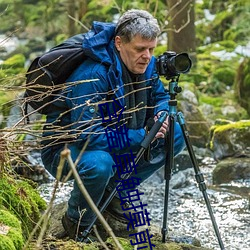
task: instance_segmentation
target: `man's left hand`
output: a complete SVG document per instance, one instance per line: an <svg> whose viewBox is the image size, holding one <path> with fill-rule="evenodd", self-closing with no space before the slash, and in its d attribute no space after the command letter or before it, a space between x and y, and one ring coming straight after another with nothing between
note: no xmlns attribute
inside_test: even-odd
<svg viewBox="0 0 250 250"><path fill-rule="evenodd" d="M155 139L164 138L165 138L166 133L169 131L169 121L168 116L167 116L161 127L157 133L155 137ZM157 114L154 118L155 122L157 121L163 111L162 111L158 113Z"/></svg>

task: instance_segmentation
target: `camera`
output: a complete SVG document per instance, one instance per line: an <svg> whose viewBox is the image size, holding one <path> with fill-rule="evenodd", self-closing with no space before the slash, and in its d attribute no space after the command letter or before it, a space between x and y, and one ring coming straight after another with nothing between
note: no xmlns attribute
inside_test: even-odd
<svg viewBox="0 0 250 250"><path fill-rule="evenodd" d="M156 62L156 66L157 72L160 75L165 76L168 80L178 76L182 73L187 73L190 69L192 65L192 61L187 53L185 53L175 54L177 53L172 51L169 51L165 52L157 58Z"/></svg>

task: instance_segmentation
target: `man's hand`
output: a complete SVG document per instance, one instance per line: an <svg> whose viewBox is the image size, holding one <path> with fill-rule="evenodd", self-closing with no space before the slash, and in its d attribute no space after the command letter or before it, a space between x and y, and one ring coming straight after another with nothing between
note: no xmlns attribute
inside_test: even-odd
<svg viewBox="0 0 250 250"><path fill-rule="evenodd" d="M166 133L169 131L169 124L168 120L169 122L168 115L167 117L163 123L161 127L157 133L155 137L155 139L161 138L165 138ZM154 118L155 122L157 121L163 111L162 111L158 113L157 114Z"/></svg>

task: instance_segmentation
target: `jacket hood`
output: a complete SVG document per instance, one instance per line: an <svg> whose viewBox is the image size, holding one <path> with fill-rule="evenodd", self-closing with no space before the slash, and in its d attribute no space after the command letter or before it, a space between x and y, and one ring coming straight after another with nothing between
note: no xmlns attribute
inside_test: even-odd
<svg viewBox="0 0 250 250"><path fill-rule="evenodd" d="M112 60L114 44L115 26L116 28L115 24L111 23L107 23L94 21L91 30L85 34L85 35L82 46L87 56L88 56L94 60L108 65L112 64Z"/></svg>

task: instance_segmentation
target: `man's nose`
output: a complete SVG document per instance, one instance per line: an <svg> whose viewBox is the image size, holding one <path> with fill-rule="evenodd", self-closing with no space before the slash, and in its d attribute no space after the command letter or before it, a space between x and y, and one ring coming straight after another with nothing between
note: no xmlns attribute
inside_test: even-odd
<svg viewBox="0 0 250 250"><path fill-rule="evenodd" d="M145 50L142 56L144 59L150 59L151 58L151 54L149 50Z"/></svg>

